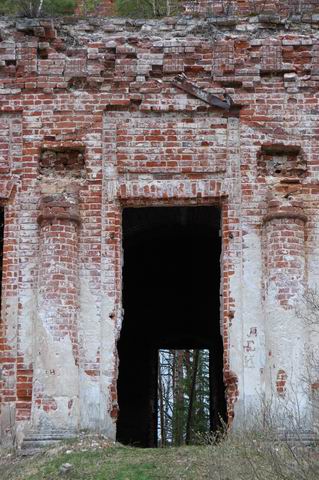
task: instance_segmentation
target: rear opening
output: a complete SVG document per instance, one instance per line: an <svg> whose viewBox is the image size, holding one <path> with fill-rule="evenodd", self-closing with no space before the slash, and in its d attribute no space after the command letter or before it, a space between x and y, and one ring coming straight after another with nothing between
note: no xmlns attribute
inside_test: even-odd
<svg viewBox="0 0 319 480"><path fill-rule="evenodd" d="M223 380L223 346L220 331L220 304L219 300L221 243L219 234L220 222L220 212L218 207L172 207L128 208L123 210L123 243L124 255L123 278L123 295L124 317L120 339L118 343L119 365L118 391L119 415L117 426L117 440L122 443L146 447L153 447L159 445L193 443L196 436L196 421L200 407L197 393L193 398L199 410L193 410L191 424L188 419L190 403L190 384L184 391L182 420L178 419L179 433L163 439L163 424L161 418L163 407L160 388L168 387L162 365L163 352L176 357L175 376L186 376L188 363L190 376L194 371L196 356L205 356L206 383L203 407L207 418L205 430L214 431L220 427L221 420L226 420L225 390ZM197 381L195 391L200 388ZM179 361L179 372L176 366Z"/></svg>

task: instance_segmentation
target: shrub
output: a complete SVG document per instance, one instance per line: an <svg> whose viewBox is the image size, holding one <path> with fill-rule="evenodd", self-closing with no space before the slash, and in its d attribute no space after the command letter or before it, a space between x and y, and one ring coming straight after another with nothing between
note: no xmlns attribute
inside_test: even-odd
<svg viewBox="0 0 319 480"><path fill-rule="evenodd" d="M291 439L287 437L280 438L277 432L269 428L261 429L251 429L237 433L231 432L217 443L213 442L212 447L207 452L206 464L208 471L208 478L222 480L236 479L241 480L317 480L319 468L318 448L314 445L303 445L298 438Z"/></svg>
<svg viewBox="0 0 319 480"><path fill-rule="evenodd" d="M118 15L123 16L134 18L142 17L146 18L150 18L166 16L175 15L180 12L181 2L177 0L117 0L116 5L116 11Z"/></svg>
<svg viewBox="0 0 319 480"><path fill-rule="evenodd" d="M75 0L2 0L0 7L0 14L5 15L15 15L31 17L37 17L45 15L66 15L73 14L75 10L76 2Z"/></svg>

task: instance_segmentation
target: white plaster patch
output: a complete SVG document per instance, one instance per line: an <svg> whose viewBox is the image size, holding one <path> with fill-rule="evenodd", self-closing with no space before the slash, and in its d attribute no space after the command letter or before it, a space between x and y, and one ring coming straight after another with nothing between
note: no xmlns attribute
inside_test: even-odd
<svg viewBox="0 0 319 480"><path fill-rule="evenodd" d="M36 327L37 340L35 352L34 367L33 394L35 396L51 398L56 403L57 409L46 412L33 403L32 408L32 425L35 427L40 427L52 424L55 428L68 429L72 429L77 428L79 419L79 404L78 400L79 392L79 379L78 368L75 364L72 348L72 344L69 336L65 336L58 341L54 341L51 335L44 326L39 315Z"/></svg>
<svg viewBox="0 0 319 480"><path fill-rule="evenodd" d="M79 318L81 337L81 345L84 357L83 362L96 362L97 356L100 346L100 320L97 308L97 299L95 295L93 295L90 289L89 283L87 279L82 277L80 287L80 320Z"/></svg>

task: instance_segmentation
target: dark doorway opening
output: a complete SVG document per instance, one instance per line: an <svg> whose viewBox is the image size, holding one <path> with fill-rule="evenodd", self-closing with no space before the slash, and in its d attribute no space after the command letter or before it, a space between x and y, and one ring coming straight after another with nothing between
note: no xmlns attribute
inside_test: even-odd
<svg viewBox="0 0 319 480"><path fill-rule="evenodd" d="M128 208L123 210L123 246L124 254L123 277L123 296L124 318L118 346L119 359L118 400L120 409L117 424L117 440L122 443L146 447L157 447L158 389L158 349L208 349L210 353L209 371L210 391L210 430L215 431L219 428L222 420L226 420L226 405L223 378L223 345L220 330L220 265L221 241L219 233L220 225L220 211L216 206L174 207Z"/></svg>

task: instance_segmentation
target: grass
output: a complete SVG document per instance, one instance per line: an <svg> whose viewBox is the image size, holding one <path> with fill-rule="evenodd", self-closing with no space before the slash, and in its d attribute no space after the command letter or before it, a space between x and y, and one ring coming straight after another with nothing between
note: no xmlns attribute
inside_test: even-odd
<svg viewBox="0 0 319 480"><path fill-rule="evenodd" d="M47 454L27 459L16 460L10 465L0 465L0 480L53 480L64 478L71 480L151 480L207 478L203 473L205 447L186 447L167 449L145 449L117 446L89 451L78 451L70 453L57 453L51 458ZM60 467L67 463L71 464L72 468L67 473L61 474Z"/></svg>
<svg viewBox="0 0 319 480"><path fill-rule="evenodd" d="M0 459L0 480L57 480L61 479L76 480L228 480L318 480L319 464L319 446L305 447L299 444L291 445L287 442L278 440L262 433L256 434L230 434L218 443L202 446L194 446L160 449L146 449L127 447L94 437L86 437L54 448L31 458L4 455ZM61 466L67 463L73 466L66 472L61 472Z"/></svg>

